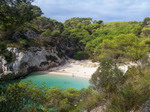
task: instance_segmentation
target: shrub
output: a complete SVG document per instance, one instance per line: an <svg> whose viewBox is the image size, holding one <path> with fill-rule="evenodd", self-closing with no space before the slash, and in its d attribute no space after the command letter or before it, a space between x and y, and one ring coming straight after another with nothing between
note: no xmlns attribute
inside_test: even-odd
<svg viewBox="0 0 150 112"><path fill-rule="evenodd" d="M6 43L2 42L0 42L0 54L4 53L2 52L6 50Z"/></svg>
<svg viewBox="0 0 150 112"><path fill-rule="evenodd" d="M114 93L118 92L118 91L124 83L126 79L126 78L123 74L123 72L119 69L118 68L115 62L111 59L103 59L100 64L100 66L94 74L93 73L91 80L90 78L91 87L96 90L100 92L104 92L104 93L109 95Z"/></svg>
<svg viewBox="0 0 150 112"><path fill-rule="evenodd" d="M121 87L117 94L113 95L110 99L110 103L107 108L106 112L122 112L135 111L133 112L139 111L141 110L143 106L150 97L150 71L149 73L146 71L149 71L150 67L145 67L141 69L141 67L133 67L129 69L125 75L128 77L125 84Z"/></svg>
<svg viewBox="0 0 150 112"><path fill-rule="evenodd" d="M143 57L148 50L146 45L145 44L140 42L141 41L138 37L133 34L123 34L118 36L112 40L105 40L99 45L95 51L95 55L97 55L98 54L100 59L103 58L110 57L114 59L115 59L119 60L118 59L122 58L134 61L135 60L137 60Z"/></svg>
<svg viewBox="0 0 150 112"><path fill-rule="evenodd" d="M10 51L6 50L3 52L3 55L8 63L12 62L13 58L13 55Z"/></svg>
<svg viewBox="0 0 150 112"><path fill-rule="evenodd" d="M73 58L77 60L81 60L88 59L89 55L88 57L88 54L83 51L79 51L75 53L73 57Z"/></svg>
<svg viewBox="0 0 150 112"><path fill-rule="evenodd" d="M150 28L145 27L145 28L142 29L141 37L142 36L144 38L150 38Z"/></svg>
<svg viewBox="0 0 150 112"><path fill-rule="evenodd" d="M52 30L51 36L54 37L60 36L60 31L58 30L54 30L53 32Z"/></svg>
<svg viewBox="0 0 150 112"><path fill-rule="evenodd" d="M47 29L46 31L41 34L41 37L50 37L51 35L51 30Z"/></svg>

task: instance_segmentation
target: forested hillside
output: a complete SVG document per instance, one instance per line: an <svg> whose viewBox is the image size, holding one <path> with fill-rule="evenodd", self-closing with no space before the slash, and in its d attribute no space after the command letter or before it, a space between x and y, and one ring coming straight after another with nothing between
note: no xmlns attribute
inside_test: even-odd
<svg viewBox="0 0 150 112"><path fill-rule="evenodd" d="M90 89L76 90L72 89L62 90L58 88L54 88L38 87L31 83L24 83L22 82L14 84L10 84L6 86L0 84L0 112L49 112L53 111L66 112L89 112L95 108L98 107L104 108L103 112L149 112L150 92L150 53L150 17L143 18L143 21L115 22L110 22L106 23L102 20L94 20L91 18L83 18L75 17L67 20L63 23L53 19L41 16L42 12L38 6L32 5L32 0L0 0L0 57L4 57L7 62L6 66L14 62L16 58L7 48L16 48L21 51L25 51L32 47L37 48L43 47L46 49L56 49L59 57L67 57L79 60L88 59L95 61L100 62L100 66L93 75L90 81L91 85ZM132 67L124 74L117 66L118 63L124 63L126 62L133 62L140 63L138 66ZM48 60L58 60L54 57L48 56ZM24 67L26 63L25 63L20 67ZM47 61L42 64L47 64ZM0 65L2 62L1 58Z"/></svg>
<svg viewBox="0 0 150 112"><path fill-rule="evenodd" d="M92 20L92 18L78 18L78 17L67 20L63 23L57 21L46 17L41 17L42 13L39 7L32 5L30 0L28 2L27 0L23 1L22 0L8 1L2 0L0 6L1 10L0 21L0 25L1 55L3 54L6 58L11 57L9 53L4 49L7 47L17 47L23 49L33 46L37 46L56 47L65 51L65 54L72 58L79 59L83 59L90 58L97 61L105 57L110 57L120 61L133 60L137 60L143 57L149 50L150 22L150 18L146 18L141 22L132 21L126 22L115 22L105 23L101 20Z"/></svg>
<svg viewBox="0 0 150 112"><path fill-rule="evenodd" d="M136 61L143 57L147 53L149 52L149 44L150 38L149 40L150 31L149 24L150 18L145 18L143 22L138 22L134 21L128 22L117 22L103 23L103 20L97 21L92 21L92 18L74 18L67 20L63 23L59 22L55 20L44 17L37 17L29 22L25 22L24 24L12 26L10 22L9 27L1 24L1 54L6 55L6 59L10 54L6 52L8 51L3 52L6 47L16 47L22 49L27 49L28 47L35 46L55 47L58 49L64 50L65 54L72 58L81 60L82 59L86 59L90 58L94 61L98 61L103 58L110 57L119 61ZM14 22L11 23L15 24Z"/></svg>

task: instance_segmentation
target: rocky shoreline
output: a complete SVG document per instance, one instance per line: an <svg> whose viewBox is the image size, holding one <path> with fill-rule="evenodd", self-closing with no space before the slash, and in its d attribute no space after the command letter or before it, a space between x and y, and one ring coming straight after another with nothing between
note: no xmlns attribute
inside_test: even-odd
<svg viewBox="0 0 150 112"><path fill-rule="evenodd" d="M44 47L31 47L24 51L21 50L17 48L11 47L7 48L7 50L11 52L13 55L13 59L12 61L8 63L5 59L4 57L0 56L0 79L3 80L15 79L16 78L23 77L32 72L37 71L42 71L47 70L52 67L56 67L64 63L65 63L66 57L64 56L59 56L59 54L55 48L47 49Z"/></svg>

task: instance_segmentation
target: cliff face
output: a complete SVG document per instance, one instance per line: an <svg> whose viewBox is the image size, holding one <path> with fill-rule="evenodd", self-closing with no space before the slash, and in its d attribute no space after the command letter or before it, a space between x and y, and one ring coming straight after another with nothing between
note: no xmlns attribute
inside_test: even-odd
<svg viewBox="0 0 150 112"><path fill-rule="evenodd" d="M4 80L12 79L24 76L31 72L39 70L47 70L48 68L57 66L65 62L65 57L62 57L58 56L58 53L55 48L49 49L44 48L46 47L31 47L27 49L29 50L22 51L17 48L10 48L12 47L6 49L11 52L13 54L13 58L12 62L8 63L5 59L5 58L1 56L0 59L0 77L3 81Z"/></svg>

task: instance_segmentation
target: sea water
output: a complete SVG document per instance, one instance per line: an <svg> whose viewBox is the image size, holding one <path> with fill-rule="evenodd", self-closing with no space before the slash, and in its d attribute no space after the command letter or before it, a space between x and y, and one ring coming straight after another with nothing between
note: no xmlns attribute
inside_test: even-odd
<svg viewBox="0 0 150 112"><path fill-rule="evenodd" d="M57 86L63 89L70 88L81 89L90 87L89 86L89 79L85 78L77 77L68 76L55 74L45 73L33 73L29 75L23 79L20 80L27 82L25 81L31 81L39 86L41 86L43 84L47 87L52 87Z"/></svg>

